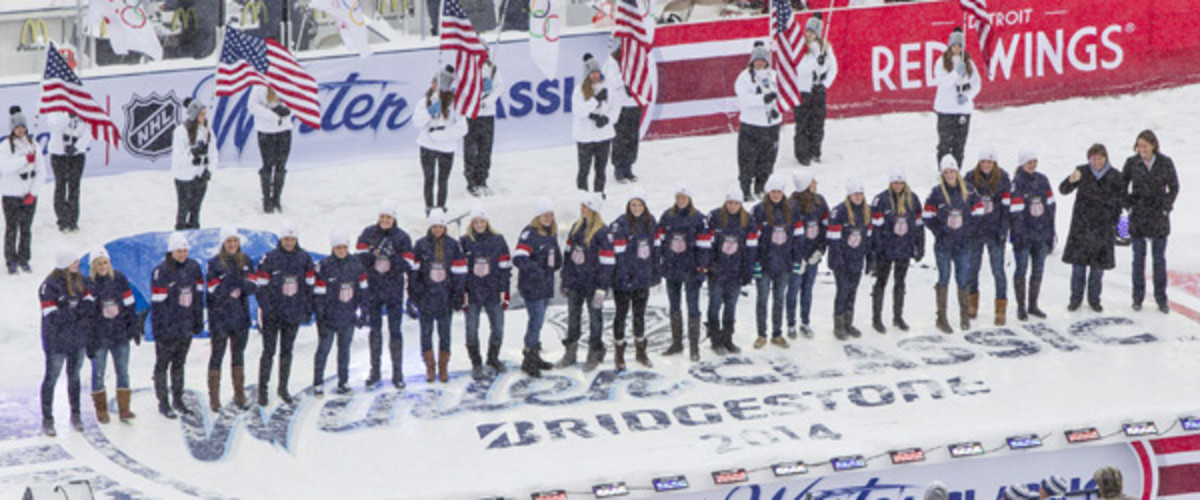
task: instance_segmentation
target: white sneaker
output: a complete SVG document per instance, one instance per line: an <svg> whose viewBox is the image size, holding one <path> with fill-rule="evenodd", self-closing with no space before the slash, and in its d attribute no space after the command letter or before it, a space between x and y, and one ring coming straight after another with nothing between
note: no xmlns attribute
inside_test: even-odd
<svg viewBox="0 0 1200 500"><path fill-rule="evenodd" d="M323 398L324 392L323 385L319 384L315 385L313 389L315 397L319 398Z"/></svg>

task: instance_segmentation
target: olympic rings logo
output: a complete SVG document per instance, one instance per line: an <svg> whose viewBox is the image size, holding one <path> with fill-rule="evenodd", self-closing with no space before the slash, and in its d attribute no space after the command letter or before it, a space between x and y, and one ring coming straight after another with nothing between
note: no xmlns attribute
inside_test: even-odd
<svg viewBox="0 0 1200 500"><path fill-rule="evenodd" d="M148 21L148 17L143 9L139 6L132 6L126 5L120 10L119 15L122 22L131 28L138 29L145 27ZM137 15L139 19L135 22L131 22L127 15L131 11Z"/></svg>
<svg viewBox="0 0 1200 500"><path fill-rule="evenodd" d="M532 0L530 8L530 25L529 36L532 38L540 38L544 39L548 42L557 42L561 34L561 24L560 15L550 13L551 3L558 0L544 0L545 6L538 6L539 0ZM541 33L535 32L535 23L541 22Z"/></svg>
<svg viewBox="0 0 1200 500"><path fill-rule="evenodd" d="M340 0L340 2L344 8L348 11L348 17L351 23L355 24L357 26L365 26L365 19L360 19L356 17L356 13L361 13L359 0Z"/></svg>

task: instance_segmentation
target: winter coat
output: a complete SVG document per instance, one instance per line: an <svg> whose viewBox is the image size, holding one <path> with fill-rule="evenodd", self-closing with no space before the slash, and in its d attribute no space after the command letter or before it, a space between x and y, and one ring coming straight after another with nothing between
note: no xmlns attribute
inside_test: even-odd
<svg viewBox="0 0 1200 500"><path fill-rule="evenodd" d="M268 134L292 131L292 113L281 100L273 106L267 102L267 91L265 86L257 85L252 88L248 107L254 119L254 127L259 132ZM282 109L283 115L277 114L276 109Z"/></svg>
<svg viewBox="0 0 1200 500"><path fill-rule="evenodd" d="M36 197L41 185L49 182L45 162L35 142L6 139L0 142L0 195L7 197L18 197L23 198L31 194ZM29 154L33 154L33 162L29 161Z"/></svg>
<svg viewBox="0 0 1200 500"><path fill-rule="evenodd" d="M753 267L756 260L756 252L758 245L758 233L752 217L748 213L744 226L739 216L728 213L723 205L709 213L708 222L712 244L707 251L709 255L706 259L709 278L721 283L741 285L749 284L753 276Z"/></svg>
<svg viewBox="0 0 1200 500"><path fill-rule="evenodd" d="M216 142L216 137L207 126L198 126L196 132L196 142L190 141L184 121L175 127L172 144L171 171L175 180L190 181L200 177L207 171L216 170L218 163L218 152ZM206 144L202 154L198 156L192 153L193 147L202 141ZM199 165L194 163L199 160Z"/></svg>
<svg viewBox="0 0 1200 500"><path fill-rule="evenodd" d="M873 234L869 206L864 203L859 205L840 203L832 207L828 221L826 237L828 242L828 265L834 273L858 273L862 270L866 256L870 248ZM853 215L848 211L853 210Z"/></svg>
<svg viewBox="0 0 1200 500"><path fill-rule="evenodd" d="M657 284L661 277L660 265L661 241L657 236L659 230L653 216L645 212L642 221L636 222L627 214L622 215L610 225L610 231L615 259L612 286L615 291L630 291L647 289Z"/></svg>
<svg viewBox="0 0 1200 500"><path fill-rule="evenodd" d="M127 279L121 272L113 270L113 277L99 275L95 279L85 278L85 288L93 299L85 302L93 309L88 314L90 325L90 348L101 347L112 348L126 344L131 338L131 332L140 331L135 310L135 298Z"/></svg>
<svg viewBox="0 0 1200 500"><path fill-rule="evenodd" d="M735 82L735 91L739 113L740 124L764 127L776 126L782 123L782 114L778 112L777 100L782 97L777 95L776 100L769 103L764 102L764 95L773 92L779 93L776 83L775 71L771 69L756 71L748 67L740 73Z"/></svg>
<svg viewBox="0 0 1200 500"><path fill-rule="evenodd" d="M410 277L409 294L415 300L422 315L428 313L439 317L448 315L463 307L464 284L467 272L467 262L457 241L446 234L441 238L442 250L441 258L437 258L435 238L427 234L416 242L414 249L416 268Z"/></svg>
<svg viewBox="0 0 1200 500"><path fill-rule="evenodd" d="M562 288L588 295L599 289L608 289L611 284L615 259L615 255L607 227L603 226L599 228L589 241L583 241L586 237L586 224L580 222L568 236L565 260L562 270Z"/></svg>
<svg viewBox="0 0 1200 500"><path fill-rule="evenodd" d="M473 229L468 228L468 234L461 238L460 241L467 267L465 286L468 302L489 305L499 303L510 290L512 263L506 240L502 235L489 232L475 233Z"/></svg>
<svg viewBox="0 0 1200 500"><path fill-rule="evenodd" d="M934 64L934 78L937 85L933 109L938 114L971 114L974 110L974 100L981 90L980 68L972 61L968 63L972 70L965 76L959 75L954 69L946 70L941 58L938 58ZM961 104L957 101L960 93L966 96L966 101Z"/></svg>
<svg viewBox="0 0 1200 500"><path fill-rule="evenodd" d="M799 217L799 210L791 200L785 197L778 203L773 203L767 198L753 208L753 219L758 229L757 261L761 266L764 274L772 275L791 271L794 263L800 262L801 248L800 236L805 234L805 224ZM767 217L767 207L771 207L774 218ZM791 217L786 217L784 207L790 210Z"/></svg>
<svg viewBox="0 0 1200 500"><path fill-rule="evenodd" d="M398 305L403 305L406 276L416 267L410 237L406 232L395 226L384 231L378 224L372 224L364 229L357 240L356 247L357 255L367 272L369 283L369 297L372 301Z"/></svg>
<svg viewBox="0 0 1200 500"><path fill-rule="evenodd" d="M518 290L525 301L549 299L554 296L554 274L563 267L563 256L555 234L542 234L530 224L523 230L513 253L513 263L520 271L518 278Z"/></svg>
<svg viewBox="0 0 1200 500"><path fill-rule="evenodd" d="M422 97L416 104L413 114L413 123L419 130L417 141L419 147L443 153L454 153L456 148L460 145L467 131L466 119L460 115L458 111L452 107L448 115L440 112L435 116L431 115L428 109L431 104L430 98Z"/></svg>
<svg viewBox="0 0 1200 500"><path fill-rule="evenodd" d="M983 214L983 205L968 185L961 181L957 188L946 187L947 196L943 194L942 182L933 187L930 194L926 199L922 215L925 226L934 236L936 245L940 245L950 251L957 251L967 244L972 234L972 225L977 217ZM967 195L965 201L960 190L966 187Z"/></svg>
<svg viewBox="0 0 1200 500"><path fill-rule="evenodd" d="M1105 166L1099 179L1094 176L1090 165L1084 164L1075 168L1082 174L1079 182L1073 184L1065 178L1059 187L1059 192L1064 195L1077 191L1072 212L1070 229L1062 258L1065 263L1111 269L1115 267L1114 249L1117 225L1122 207L1125 203L1125 182L1122 174L1109 164Z"/></svg>
<svg viewBox="0 0 1200 500"><path fill-rule="evenodd" d="M660 245L660 271L663 278L670 281L698 282L704 280L704 274L699 270L707 265L708 251L712 249L712 237L707 227L707 220L703 213L691 206L681 211L674 205L663 212L659 220L657 237Z"/></svg>
<svg viewBox="0 0 1200 500"><path fill-rule="evenodd" d="M1170 215L1179 191L1179 185L1173 160L1166 155L1156 154L1149 169L1137 154L1126 159L1123 169L1124 182L1129 185L1127 204L1130 209L1129 230L1131 238L1162 238L1170 235Z"/></svg>
<svg viewBox="0 0 1200 500"><path fill-rule="evenodd" d="M910 191L906 212L902 216L900 213L902 194L897 194L889 188L877 195L872 202L872 215L873 235L871 248L874 258L889 261L898 261L916 258L924 254L925 245L924 222L922 216L923 205L918 197Z"/></svg>
<svg viewBox="0 0 1200 500"><path fill-rule="evenodd" d="M823 195L816 195L816 202L812 210L808 212L804 212L797 193L793 193L790 197L798 215L798 222L802 224L801 236L798 241L799 253L797 260L807 260L817 251L825 252L827 246L826 227L829 214L829 207Z"/></svg>
<svg viewBox="0 0 1200 500"><path fill-rule="evenodd" d="M285 251L281 244L262 257L258 266L257 277L258 292L257 298L264 317L273 317L288 323L295 324L307 323L312 313L312 294L316 279L313 258L298 245L291 252Z"/></svg>
<svg viewBox="0 0 1200 500"><path fill-rule="evenodd" d="M204 291L203 274L198 262L190 258L181 263L169 256L153 270L151 284L151 325L153 334L156 339L181 339L200 334L204 329L203 314L203 295Z"/></svg>
<svg viewBox="0 0 1200 500"><path fill-rule="evenodd" d="M240 265L231 257L227 263L218 255L209 260L207 267L207 305L210 330L226 332L247 330L251 324L249 312L249 297L257 291L257 274L253 261L247 257L245 263Z"/></svg>
<svg viewBox="0 0 1200 500"><path fill-rule="evenodd" d="M809 93L813 91L814 84L819 84L831 89L838 74L838 63L831 44L821 43L821 52L814 52L809 45L805 47L804 53L798 65L796 75L796 87L803 93Z"/></svg>
<svg viewBox="0 0 1200 500"><path fill-rule="evenodd" d="M998 167L994 167L990 177L985 174L977 167L965 174L964 178L972 188L983 208L981 215L974 218L971 227L971 237L987 240L1003 242L1007 239L1010 225L1009 214L1011 203L1011 185L1008 174ZM994 180L995 188L991 187Z"/></svg>
<svg viewBox="0 0 1200 500"><path fill-rule="evenodd" d="M611 140L615 135L614 125L619 116L620 108L614 105L612 96L615 92L609 88L607 100L600 100L596 94L589 99L585 99L581 88L574 88L572 98L572 137L578 143L590 143ZM606 117L608 121L601 127L591 118L591 114L598 114ZM601 89L608 89L608 84L605 80L596 84L597 92Z"/></svg>
<svg viewBox="0 0 1200 500"><path fill-rule="evenodd" d="M603 71L605 77L605 81L609 83L609 95L613 102L613 104L618 110L626 107L640 107L629 92L627 86L623 80L618 60L611 56L606 59Z"/></svg>
<svg viewBox="0 0 1200 500"><path fill-rule="evenodd" d="M1013 177L1010 208L1010 238L1014 248L1022 248L1033 243L1054 244L1056 237L1055 221L1056 215L1056 197L1047 177L1040 172L1028 173L1019 168Z"/></svg>
<svg viewBox="0 0 1200 500"><path fill-rule="evenodd" d="M70 294L65 276L49 276L38 289L42 315L41 332L43 350L48 353L73 353L86 347L90 332L89 321L90 304L84 303L93 299L80 279L80 288L74 296Z"/></svg>
<svg viewBox="0 0 1200 500"><path fill-rule="evenodd" d="M490 91L485 91L481 97L478 117L493 117L495 116L499 98L501 97L507 88L504 80L498 71L492 77L492 87Z"/></svg>
<svg viewBox="0 0 1200 500"><path fill-rule="evenodd" d="M367 271L359 260L351 255L341 258L331 255L319 261L315 269L316 280L313 290L313 299L315 315L318 325L341 329L354 326L358 317L365 317L368 300L369 282Z"/></svg>
<svg viewBox="0 0 1200 500"><path fill-rule="evenodd" d="M76 154L85 154L92 141L91 126L77 117L73 117L64 112L54 112L46 115L50 136L47 146L47 150L50 155L61 156L67 156L65 149L68 144L73 146Z"/></svg>

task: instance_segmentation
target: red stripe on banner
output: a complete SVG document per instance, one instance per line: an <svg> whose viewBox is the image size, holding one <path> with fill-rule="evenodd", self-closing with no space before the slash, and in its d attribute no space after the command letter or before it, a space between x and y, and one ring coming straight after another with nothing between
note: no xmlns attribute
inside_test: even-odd
<svg viewBox="0 0 1200 500"><path fill-rule="evenodd" d="M658 139L689 136L694 135L706 135L724 133L731 133L736 131L738 122L737 113L719 113L670 119L659 119L652 122L647 133L648 138Z"/></svg>
<svg viewBox="0 0 1200 500"><path fill-rule="evenodd" d="M1157 439L1150 442L1152 448L1157 455L1161 455L1196 451L1200 451L1200 435L1191 435L1169 438Z"/></svg>
<svg viewBox="0 0 1200 500"><path fill-rule="evenodd" d="M1143 442L1138 441L1131 444L1137 456L1138 456L1142 471L1143 483L1143 491L1142 500L1150 500L1153 487L1153 479L1154 471L1151 464L1149 455L1146 450Z"/></svg>
<svg viewBox="0 0 1200 500"><path fill-rule="evenodd" d="M745 69L748 55L735 55L663 62L657 64L660 75L678 74L707 75L703 78L691 78L684 80L665 80L660 77L657 100L659 104L705 99L726 98L734 95L734 83L741 70Z"/></svg>
<svg viewBox="0 0 1200 500"><path fill-rule="evenodd" d="M1200 493L1200 463L1179 465L1159 468L1159 485L1157 493L1157 497Z"/></svg>
<svg viewBox="0 0 1200 500"><path fill-rule="evenodd" d="M731 21L727 20L697 23L687 23L686 29L670 29L666 27L656 29L655 36L655 47L663 47L749 37L745 33L767 33L770 27L767 15L748 19L742 19Z"/></svg>

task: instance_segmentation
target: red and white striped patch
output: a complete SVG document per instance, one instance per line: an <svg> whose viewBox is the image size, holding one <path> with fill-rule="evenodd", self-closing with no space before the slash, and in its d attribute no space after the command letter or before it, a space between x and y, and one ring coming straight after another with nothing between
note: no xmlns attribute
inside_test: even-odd
<svg viewBox="0 0 1200 500"><path fill-rule="evenodd" d="M166 300L168 295L168 290L163 287L152 287L152 293L151 298L152 302L161 302Z"/></svg>
<svg viewBox="0 0 1200 500"><path fill-rule="evenodd" d="M57 305L56 301L42 301L41 306L42 316L45 317L57 311Z"/></svg>
<svg viewBox="0 0 1200 500"><path fill-rule="evenodd" d="M467 261L464 259L460 259L452 261L451 270L452 274L467 274Z"/></svg>

